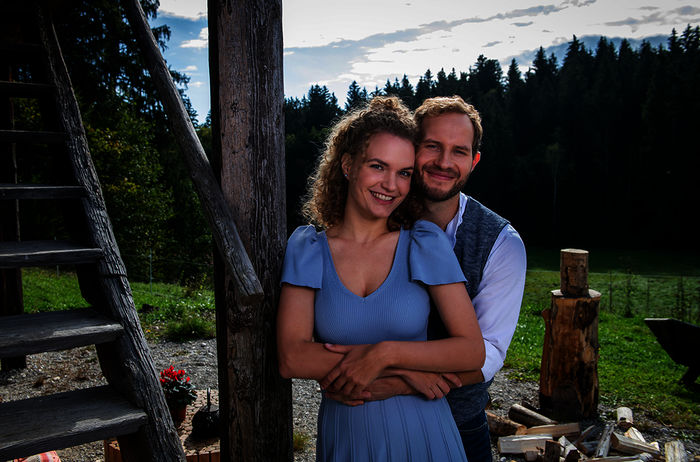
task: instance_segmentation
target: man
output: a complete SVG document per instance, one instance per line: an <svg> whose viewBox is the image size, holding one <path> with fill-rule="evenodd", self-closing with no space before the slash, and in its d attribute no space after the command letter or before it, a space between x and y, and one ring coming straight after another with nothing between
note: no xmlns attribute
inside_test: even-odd
<svg viewBox="0 0 700 462"><path fill-rule="evenodd" d="M488 401L488 388L495 374L502 366L518 319L525 281L526 257L524 246L518 234L507 221L461 191L481 157L479 148L483 132L480 117L475 108L457 96L427 99L414 113L420 132L420 141L417 149L414 173L416 183L424 192L426 212L424 218L435 223L445 231L452 243L467 280L467 289L473 303L484 341L486 356L485 362L480 370L465 371L454 374L440 374L413 371L409 373L375 380L359 400L328 392L329 397L354 405L370 400L385 399L395 395L419 393L431 398L440 398L446 394L461 436L469 462L492 462L492 456L489 431L484 409ZM431 313L428 333L431 338L447 337L445 329L436 313Z"/></svg>
<svg viewBox="0 0 700 462"><path fill-rule="evenodd" d="M427 99L414 113L420 132L420 141L417 149L415 170L416 182L425 195L426 214L424 218L435 223L443 229L451 240L467 280L467 289L475 308L485 345L486 359L481 370L463 372L456 375L463 386L452 389L447 396L462 438L469 462L490 462L492 458L489 432L484 410L488 400L488 388L495 374L502 366L518 319L525 281L526 257L524 246L518 234L507 221L461 191L481 157L479 149L483 132L478 111L457 96ZM430 334L433 338L447 335L438 316L430 320ZM454 384L454 377L442 377ZM445 382L437 384L444 391Z"/></svg>

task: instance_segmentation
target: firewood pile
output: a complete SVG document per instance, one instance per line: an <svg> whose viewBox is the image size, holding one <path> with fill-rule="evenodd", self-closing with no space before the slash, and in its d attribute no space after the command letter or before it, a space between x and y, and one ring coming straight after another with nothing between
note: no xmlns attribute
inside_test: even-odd
<svg viewBox="0 0 700 462"><path fill-rule="evenodd" d="M509 410L507 418L486 411L491 434L498 437L497 447L501 455L507 455L523 458L528 462L632 462L636 461L645 462L663 461L670 462L688 462L688 457L682 442L677 440L665 443L663 454L658 442L646 442L641 433L634 427L633 414L629 408L621 407L616 410L616 421L607 423L601 432L595 425L582 429L578 422L560 423L549 418L530 406L514 404Z"/></svg>

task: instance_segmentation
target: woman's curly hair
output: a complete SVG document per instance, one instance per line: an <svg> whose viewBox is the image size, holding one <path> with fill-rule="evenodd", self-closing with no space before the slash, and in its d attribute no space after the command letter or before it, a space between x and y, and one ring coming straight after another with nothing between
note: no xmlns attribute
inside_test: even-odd
<svg viewBox="0 0 700 462"><path fill-rule="evenodd" d="M348 182L345 178L342 169L342 155L349 154L354 162L360 156L364 156L371 137L378 133L388 133L408 140L415 146L417 139L417 127L410 111L397 97L378 97L373 98L366 106L347 114L333 126L314 174L310 177L308 189L302 210L303 216L313 224L323 229L327 229L340 223L343 219L348 192ZM395 230L401 227L411 227L422 211L422 202L415 193L416 188L412 187L410 193L389 217L389 228Z"/></svg>

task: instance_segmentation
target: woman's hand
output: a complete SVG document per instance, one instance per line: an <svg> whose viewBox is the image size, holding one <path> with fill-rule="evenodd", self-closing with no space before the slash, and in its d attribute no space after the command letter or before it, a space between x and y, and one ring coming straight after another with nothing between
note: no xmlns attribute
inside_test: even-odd
<svg viewBox="0 0 700 462"><path fill-rule="evenodd" d="M339 393L346 396L356 396L365 390L367 386L382 373L385 368L384 355L382 343L371 345L353 345L347 346L343 345L323 344L327 350L345 355L343 359L319 382L323 389L332 393Z"/></svg>

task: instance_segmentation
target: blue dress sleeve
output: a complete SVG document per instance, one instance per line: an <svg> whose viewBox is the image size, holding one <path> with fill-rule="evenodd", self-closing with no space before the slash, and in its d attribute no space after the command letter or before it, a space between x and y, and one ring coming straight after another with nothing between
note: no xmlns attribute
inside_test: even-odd
<svg viewBox="0 0 700 462"><path fill-rule="evenodd" d="M322 282L323 267L322 242L320 236L312 225L299 227L295 230L288 240L282 270L281 283L287 283L298 286L302 286L317 289L321 288Z"/></svg>
<svg viewBox="0 0 700 462"><path fill-rule="evenodd" d="M415 223L411 233L411 242L409 256L410 277L412 281L418 281L428 285L438 285L459 282L467 282L447 236L438 226L431 222L420 220Z"/></svg>

